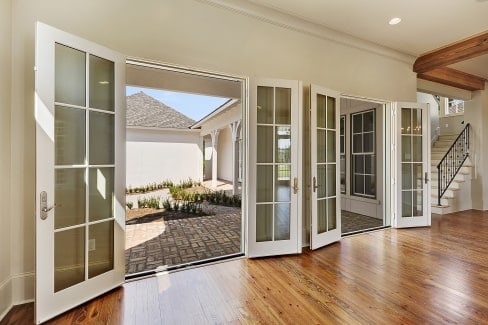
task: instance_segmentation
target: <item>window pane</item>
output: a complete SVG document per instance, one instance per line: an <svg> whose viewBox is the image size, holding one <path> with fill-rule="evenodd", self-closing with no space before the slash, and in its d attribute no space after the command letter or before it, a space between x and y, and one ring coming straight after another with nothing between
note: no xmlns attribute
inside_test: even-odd
<svg viewBox="0 0 488 325"><path fill-rule="evenodd" d="M340 175L341 189L340 187L341 193L345 193L346 191L346 160L345 155L341 155L340 162Z"/></svg>
<svg viewBox="0 0 488 325"><path fill-rule="evenodd" d="M262 166L257 165L257 173L256 188L257 186L256 195L256 202L273 202L273 166L266 165Z"/></svg>
<svg viewBox="0 0 488 325"><path fill-rule="evenodd" d="M86 53L60 44L55 44L55 100L56 102L80 106L85 106L86 100Z"/></svg>
<svg viewBox="0 0 488 325"><path fill-rule="evenodd" d="M275 201L280 202L289 202L291 199L291 165L277 165L275 169Z"/></svg>
<svg viewBox="0 0 488 325"><path fill-rule="evenodd" d="M422 162L422 137L420 136L412 136L412 149L413 157L412 161L417 162Z"/></svg>
<svg viewBox="0 0 488 325"><path fill-rule="evenodd" d="M362 134L356 134L358 135L353 135L353 153L362 153L363 151L363 138Z"/></svg>
<svg viewBox="0 0 488 325"><path fill-rule="evenodd" d="M114 116L115 115L91 111L89 115L90 117L89 124L90 134L89 132L90 140L89 161L91 165L114 164L114 155L115 157L114 148L115 143L114 126Z"/></svg>
<svg viewBox="0 0 488 325"><path fill-rule="evenodd" d="M273 124L274 99L274 90L272 87L268 87L258 86L257 89L257 123L268 124Z"/></svg>
<svg viewBox="0 0 488 325"><path fill-rule="evenodd" d="M365 194L367 195L374 196L376 195L376 191L375 176L373 175L365 175Z"/></svg>
<svg viewBox="0 0 488 325"><path fill-rule="evenodd" d="M363 114L363 131L365 132L369 132L374 131L374 123L375 125L374 116L374 111L370 111Z"/></svg>
<svg viewBox="0 0 488 325"><path fill-rule="evenodd" d="M340 136L340 153L345 153L345 136Z"/></svg>
<svg viewBox="0 0 488 325"><path fill-rule="evenodd" d="M423 192L422 190L412 191L413 207L413 216L422 216L423 214Z"/></svg>
<svg viewBox="0 0 488 325"><path fill-rule="evenodd" d="M85 163L86 159L85 153L86 149L85 122L86 110L56 106L55 109L55 165L81 165Z"/></svg>
<svg viewBox="0 0 488 325"><path fill-rule="evenodd" d="M273 212L272 214L273 209L273 205L269 204L260 204L256 206L256 241L258 242L269 241L273 240Z"/></svg>
<svg viewBox="0 0 488 325"><path fill-rule="evenodd" d="M336 133L337 132L328 130L327 133L327 162L335 162L336 160L336 151L337 153L336 146Z"/></svg>
<svg viewBox="0 0 488 325"><path fill-rule="evenodd" d="M364 194L364 175L355 175L354 178L354 192L358 194Z"/></svg>
<svg viewBox="0 0 488 325"><path fill-rule="evenodd" d="M413 180L414 178L413 187L411 188L415 189L419 189L419 190L423 189L424 183L423 172L423 168L422 163L416 163L411 165L413 165Z"/></svg>
<svg viewBox="0 0 488 325"><path fill-rule="evenodd" d="M276 97L275 120L275 124L291 124L291 88L276 88Z"/></svg>
<svg viewBox="0 0 488 325"><path fill-rule="evenodd" d="M402 217L411 217L412 215L412 192L410 191L402 191Z"/></svg>
<svg viewBox="0 0 488 325"><path fill-rule="evenodd" d="M411 109L407 108L402 108L401 114L401 133L404 134L411 134Z"/></svg>
<svg viewBox="0 0 488 325"><path fill-rule="evenodd" d="M407 190L413 189L412 188L412 164L408 163L402 163L402 189Z"/></svg>
<svg viewBox="0 0 488 325"><path fill-rule="evenodd" d="M275 209L274 230L275 234L274 239L277 240L290 240L290 203L284 204L275 204Z"/></svg>
<svg viewBox="0 0 488 325"><path fill-rule="evenodd" d="M57 292L81 282L85 281L85 228L83 227L57 232L54 235L54 290Z"/></svg>
<svg viewBox="0 0 488 325"><path fill-rule="evenodd" d="M330 164L328 165L327 166L327 177L326 181L327 193L326 192L327 197L335 196L336 194L336 165L334 164Z"/></svg>
<svg viewBox="0 0 488 325"><path fill-rule="evenodd" d="M327 211L328 227L328 231L336 229L337 225L336 221L337 217L336 208L336 198L330 198L326 200L327 202Z"/></svg>
<svg viewBox="0 0 488 325"><path fill-rule="evenodd" d="M275 161L279 163L291 163L291 127L287 126L277 126L276 129L275 140L276 138L276 152Z"/></svg>
<svg viewBox="0 0 488 325"><path fill-rule="evenodd" d="M317 171L316 186L318 186L316 190L317 192L317 198L325 198L326 196L326 186L327 182L326 173L326 165L321 164L323 165L317 165Z"/></svg>
<svg viewBox="0 0 488 325"><path fill-rule="evenodd" d="M412 109L412 133L415 134L422 134L422 110L420 109Z"/></svg>
<svg viewBox="0 0 488 325"><path fill-rule="evenodd" d="M374 155L364 155L365 165L364 173L367 174L374 174L375 172L375 162L376 156Z"/></svg>
<svg viewBox="0 0 488 325"><path fill-rule="evenodd" d="M341 135L345 135L345 116L341 116L340 119L340 133Z"/></svg>
<svg viewBox="0 0 488 325"><path fill-rule="evenodd" d="M325 163L326 161L326 131L324 130L317 130L317 162L320 163Z"/></svg>
<svg viewBox="0 0 488 325"><path fill-rule="evenodd" d="M273 163L273 126L257 126L257 141L259 144L257 147L257 163Z"/></svg>
<svg viewBox="0 0 488 325"><path fill-rule="evenodd" d="M114 111L114 100L115 96L114 85L114 62L105 59L90 55L89 61L90 71L90 107L93 108Z"/></svg>
<svg viewBox="0 0 488 325"><path fill-rule="evenodd" d="M89 247L90 247L88 259L89 264L88 267L88 272L89 278L91 278L111 270L114 268L114 220L108 221L89 226Z"/></svg>
<svg viewBox="0 0 488 325"><path fill-rule="evenodd" d="M352 129L353 129L353 133L361 133L362 131L362 114L356 114L352 115L352 120L353 124Z"/></svg>
<svg viewBox="0 0 488 325"><path fill-rule="evenodd" d="M365 153L373 153L374 151L374 133L370 132L371 133L365 133L363 139L363 149Z"/></svg>
<svg viewBox="0 0 488 325"><path fill-rule="evenodd" d="M317 229L318 235L327 231L327 218L326 203L326 199L319 199L321 200L317 200Z"/></svg>
<svg viewBox="0 0 488 325"><path fill-rule="evenodd" d="M336 106L335 108L336 99L332 97L327 97L327 128L330 129L335 129L336 127L336 121L335 123L336 115Z"/></svg>
<svg viewBox="0 0 488 325"><path fill-rule="evenodd" d="M412 156L411 152L412 150L411 145L411 141L412 137L407 135L403 135L405 136L402 136L402 146L401 148L402 162L408 162L412 161Z"/></svg>
<svg viewBox="0 0 488 325"><path fill-rule="evenodd" d="M353 163L354 163L353 169L354 173L364 173L364 155L356 155L352 156L354 157Z"/></svg>
<svg viewBox="0 0 488 325"><path fill-rule="evenodd" d="M326 105L326 96L319 94L317 94L317 127L322 128L326 128L326 112L327 114Z"/></svg>
<svg viewBox="0 0 488 325"><path fill-rule="evenodd" d="M95 221L114 217L114 168L90 168L89 173L89 221Z"/></svg>
<svg viewBox="0 0 488 325"><path fill-rule="evenodd" d="M86 194L85 190L86 186L85 181L85 169L72 168L68 169L55 169L55 198L56 206L54 210L54 218L55 228L58 229L81 224L85 222L85 211Z"/></svg>

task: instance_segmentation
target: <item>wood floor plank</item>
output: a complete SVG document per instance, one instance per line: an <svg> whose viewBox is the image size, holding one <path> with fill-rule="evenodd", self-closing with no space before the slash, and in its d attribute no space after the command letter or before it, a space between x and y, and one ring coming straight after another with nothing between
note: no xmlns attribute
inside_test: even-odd
<svg viewBox="0 0 488 325"><path fill-rule="evenodd" d="M306 324L355 324L488 323L488 216L488 212L466 211L432 218L432 226L428 228L400 229L387 229L343 238L340 242L315 251L306 250L302 255L252 259L242 259L166 274L128 283L123 286L53 319L49 324ZM33 323L33 304L15 306L0 323L0 325Z"/></svg>

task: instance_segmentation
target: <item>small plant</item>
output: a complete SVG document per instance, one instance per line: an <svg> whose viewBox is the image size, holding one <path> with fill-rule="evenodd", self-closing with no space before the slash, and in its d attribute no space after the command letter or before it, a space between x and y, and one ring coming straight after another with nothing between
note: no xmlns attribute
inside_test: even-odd
<svg viewBox="0 0 488 325"><path fill-rule="evenodd" d="M170 199L167 199L163 201L162 205L164 209L170 211L172 210L172 206L170 201L168 200Z"/></svg>
<svg viewBox="0 0 488 325"><path fill-rule="evenodd" d="M150 197L146 198L138 199L138 207L141 208L151 208L158 209L160 208L159 203L159 198L155 197Z"/></svg>
<svg viewBox="0 0 488 325"><path fill-rule="evenodd" d="M130 211L133 207L133 202L130 202L130 201L126 203L126 205Z"/></svg>

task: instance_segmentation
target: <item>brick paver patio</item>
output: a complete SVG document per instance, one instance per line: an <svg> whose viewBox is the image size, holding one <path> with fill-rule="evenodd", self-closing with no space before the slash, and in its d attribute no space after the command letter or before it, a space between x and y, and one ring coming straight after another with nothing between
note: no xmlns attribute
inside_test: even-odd
<svg viewBox="0 0 488 325"><path fill-rule="evenodd" d="M210 210L215 210L215 215L178 218L161 216L147 222L126 225L126 249L125 253L126 265L126 274L130 274L170 266L241 252L241 208L214 206L208 206Z"/></svg>

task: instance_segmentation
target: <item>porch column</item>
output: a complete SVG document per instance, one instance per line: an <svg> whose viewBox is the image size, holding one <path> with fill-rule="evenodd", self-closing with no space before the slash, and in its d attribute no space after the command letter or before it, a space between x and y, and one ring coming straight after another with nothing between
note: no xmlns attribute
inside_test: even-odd
<svg viewBox="0 0 488 325"><path fill-rule="evenodd" d="M218 163L218 155L217 151L218 143L218 137L220 130L213 130L212 132L211 130L212 148L212 187L216 188L217 187L217 183Z"/></svg>
<svg viewBox="0 0 488 325"><path fill-rule="evenodd" d="M238 192L238 188L239 166L239 137L241 125L241 121L240 120L233 122L229 125L231 131L232 143L232 154L233 166L232 173L233 195L236 195Z"/></svg>

